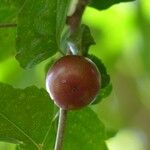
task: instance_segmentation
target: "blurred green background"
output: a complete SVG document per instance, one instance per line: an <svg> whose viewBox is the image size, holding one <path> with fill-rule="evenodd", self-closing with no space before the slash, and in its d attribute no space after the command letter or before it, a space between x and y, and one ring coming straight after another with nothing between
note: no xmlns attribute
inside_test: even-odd
<svg viewBox="0 0 150 150"><path fill-rule="evenodd" d="M90 52L91 53L99 57L103 61L107 68L107 70L111 77L111 81L113 85L113 90L110 96L102 101L100 104L93 106L93 108L105 125L112 133L118 131L115 136L106 141L109 149L110 150L150 150L150 0L142 0L128 3L121 3L113 6L106 10L101 11L88 7L85 12L82 21L90 27L96 42L96 45L91 47ZM31 70L22 70L14 57L15 53L15 37L16 29L12 28L13 29L0 29L0 81L11 84L15 87L23 88L34 84L39 87L45 87L44 83L45 73L44 75L45 65L49 60L43 62ZM16 145L0 142L0 150L13 150Z"/></svg>

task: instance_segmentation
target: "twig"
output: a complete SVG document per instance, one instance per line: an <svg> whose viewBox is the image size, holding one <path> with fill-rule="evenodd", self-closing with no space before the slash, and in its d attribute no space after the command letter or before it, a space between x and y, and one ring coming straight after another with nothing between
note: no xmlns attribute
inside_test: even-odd
<svg viewBox="0 0 150 150"><path fill-rule="evenodd" d="M64 137L64 133L66 120L67 116L67 110L62 109L60 108L59 120L58 125L57 134L55 144L55 149L53 150L62 150L62 145Z"/></svg>
<svg viewBox="0 0 150 150"><path fill-rule="evenodd" d="M79 27L83 13L89 1L90 0L78 0L78 2L75 9L74 14L73 12L72 16L67 16L66 20L66 24L70 26L71 32L75 32L78 27Z"/></svg>
<svg viewBox="0 0 150 150"><path fill-rule="evenodd" d="M6 28L17 27L17 24L15 23L7 23L5 24L0 24L0 28Z"/></svg>

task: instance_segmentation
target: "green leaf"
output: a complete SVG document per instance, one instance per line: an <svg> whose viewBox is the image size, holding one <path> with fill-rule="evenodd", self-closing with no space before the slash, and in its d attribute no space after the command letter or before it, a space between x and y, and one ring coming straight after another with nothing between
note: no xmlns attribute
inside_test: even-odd
<svg viewBox="0 0 150 150"><path fill-rule="evenodd" d="M10 56L14 55L15 53L15 39L16 29L14 28L9 29L7 28L0 28L0 61L2 61ZM13 23L15 22L16 13L16 9L15 5L13 5L11 1L5 0L0 0L0 24Z"/></svg>
<svg viewBox="0 0 150 150"><path fill-rule="evenodd" d="M0 140L17 144L17 150L48 150L54 148L54 144L56 132L56 125L54 121L54 106L47 93L44 89L39 89L33 86L25 89L16 89L11 86L1 83L0 84ZM83 150L96 150L94 149L108 150L104 141L105 139L105 130L104 126L98 118L96 114L89 108L85 108L78 111L72 111L68 113L67 125L66 126L64 144L64 150L70 150L70 147L72 147L72 150L78 150L79 146Z"/></svg>
<svg viewBox="0 0 150 150"><path fill-rule="evenodd" d="M0 23L10 23L8 22L12 23L9 21L14 21L14 19L16 16L16 11L17 13L15 5L11 2L13 1L4 0L0 0Z"/></svg>
<svg viewBox="0 0 150 150"><path fill-rule="evenodd" d="M71 150L79 150L77 149L86 150L107 150L107 148L104 141L105 139L105 130L104 126L95 113L89 108L85 108L77 111L73 111L69 112L68 116L66 129L65 132L64 146L64 150L70 150L71 147Z"/></svg>
<svg viewBox="0 0 150 150"><path fill-rule="evenodd" d="M26 0L20 13L19 14L18 18L17 39L16 46L17 44L17 55L16 57L22 67L27 68L29 68L44 60L53 55L58 51L61 50L59 46L61 41L61 33L65 25L66 21L66 16L70 1L68 0L63 1L59 0L50 0L46 1L40 0Z"/></svg>
<svg viewBox="0 0 150 150"><path fill-rule="evenodd" d="M101 88L95 100L92 104L96 104L100 102L103 98L105 98L109 96L112 90L112 84L110 84L110 77L107 73L106 67L104 65L101 60L97 57L93 55L88 55L87 57L91 59L97 66L97 67L101 74Z"/></svg>
<svg viewBox="0 0 150 150"><path fill-rule="evenodd" d="M107 73L106 67L104 65L100 59L94 55L88 55L87 57L93 61L97 66L97 67L99 70L101 74L101 88L105 88L110 82L110 77Z"/></svg>
<svg viewBox="0 0 150 150"><path fill-rule="evenodd" d="M85 56L87 55L89 48L91 45L95 44L94 38L92 36L90 30L88 26L82 24L77 31L72 34L69 38L68 41L74 44L75 44L76 47L79 52L80 53Z"/></svg>
<svg viewBox="0 0 150 150"><path fill-rule="evenodd" d="M91 0L90 2L90 6L95 8L98 9L103 10L101 9L106 9L111 6L118 3L123 2L127 2L136 1L134 0Z"/></svg>
<svg viewBox="0 0 150 150"><path fill-rule="evenodd" d="M0 61L4 61L3 60L8 58L9 57L14 55L15 53L15 39L16 29L12 28L14 29L0 29Z"/></svg>
<svg viewBox="0 0 150 150"><path fill-rule="evenodd" d="M39 89L33 86L34 87L29 87L23 90L24 89L15 89L11 86L0 83L0 135L0 139L4 141L15 143L19 145L20 149L29 150L36 150L41 148L39 147L45 147L49 142L49 149L53 149L54 138L54 134L52 129L51 131L54 114L53 102L50 99L48 94L47 93L44 89Z"/></svg>
<svg viewBox="0 0 150 150"><path fill-rule="evenodd" d="M64 1L60 0L53 0L56 4L57 2L57 13L56 18L57 16L56 21L56 28L57 36L58 44L60 44L62 39L61 38L63 37L61 37L63 33L63 31L66 26L66 18L69 6L70 6L70 0L62 0Z"/></svg>
<svg viewBox="0 0 150 150"><path fill-rule="evenodd" d="M45 66L45 70L44 70L46 74L47 74L49 70L54 64L58 59L60 59L61 56L62 58L62 54L60 53L56 53L55 55L50 58L48 62Z"/></svg>
<svg viewBox="0 0 150 150"><path fill-rule="evenodd" d="M107 129L106 132L106 139L105 137L106 140L113 137L117 134L118 131L113 129Z"/></svg>
<svg viewBox="0 0 150 150"><path fill-rule="evenodd" d="M97 104L103 99L107 97L111 94L112 90L112 84L108 84L107 86L101 89L100 90L95 100L92 104Z"/></svg>

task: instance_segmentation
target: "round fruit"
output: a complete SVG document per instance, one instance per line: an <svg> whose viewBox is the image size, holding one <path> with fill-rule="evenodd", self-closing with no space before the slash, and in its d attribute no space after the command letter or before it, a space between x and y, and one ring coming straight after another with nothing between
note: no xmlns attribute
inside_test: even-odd
<svg viewBox="0 0 150 150"><path fill-rule="evenodd" d="M92 61L87 58L80 56L70 55L60 58L52 67L49 71L46 78L46 88L51 97L54 101L56 105L57 105L61 108L68 110L81 108L91 103L95 98L100 88L101 82L101 77L99 72L96 66Z"/></svg>

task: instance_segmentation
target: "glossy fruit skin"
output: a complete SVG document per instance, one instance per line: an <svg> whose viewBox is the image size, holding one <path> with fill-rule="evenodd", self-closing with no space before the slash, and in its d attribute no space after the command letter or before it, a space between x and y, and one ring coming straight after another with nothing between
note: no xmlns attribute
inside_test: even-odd
<svg viewBox="0 0 150 150"><path fill-rule="evenodd" d="M46 88L51 97L54 101L57 106L66 110L78 109L83 107L89 104L94 100L96 96L99 91L101 84L101 76L95 64L90 60L89 59L82 56L70 55L68 55L61 58L52 66L48 72L46 79Z"/></svg>

